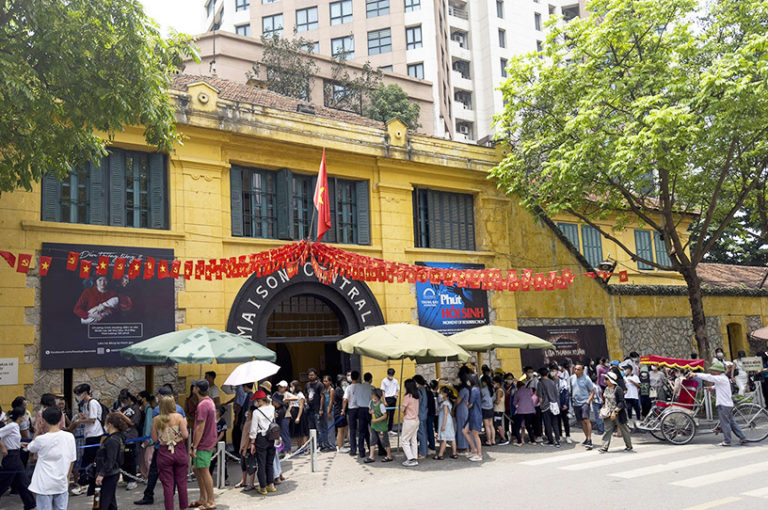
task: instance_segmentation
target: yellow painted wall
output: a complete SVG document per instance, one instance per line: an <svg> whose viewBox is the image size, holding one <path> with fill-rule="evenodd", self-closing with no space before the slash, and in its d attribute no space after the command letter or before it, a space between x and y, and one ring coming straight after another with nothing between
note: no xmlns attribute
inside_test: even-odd
<svg viewBox="0 0 768 510"><path fill-rule="evenodd" d="M579 275L584 269L547 226L536 220L513 201L500 195L486 173L502 156L494 149L414 136L404 143L385 144L385 130L257 107L242 107L216 99L215 91L203 84L190 87L184 122L178 127L184 142L170 156L170 229L166 231L40 222L40 186L29 192L20 191L0 195L0 243L6 251L30 253L40 249L43 242L52 242L172 248L179 259L231 257L281 246L285 241L232 237L230 232L229 169L232 163L271 169L288 168L296 172L315 173L325 146L329 175L370 181L371 246L342 246L362 254L404 263L422 261L476 263L498 268L531 268L538 272L567 268ZM685 297L611 296L594 280L579 276L568 290L488 293L496 324L516 327L520 318L594 318L605 322L611 354L621 355L616 317L685 316L689 314ZM411 192L415 186L474 194L475 199L476 251L464 251L414 248ZM3 266L0 284L0 357L19 357L22 361L18 386L0 386L0 404L5 406L33 382L38 360L24 354L35 342L35 327L27 323L34 301L35 276L27 277ZM177 307L186 317L179 329L207 326L224 330L233 300L245 279L218 280L190 280L177 295ZM408 284L369 284L388 322L415 322L416 298ZM768 321L766 298L706 298L707 313L724 317L757 315ZM363 359L362 370L372 372L377 385L391 366L396 369L401 380L414 374L415 366L407 361L401 375L399 360L385 363ZM179 376L197 378L201 370L215 369L221 385L234 365L180 365ZM115 146L134 149L145 149L141 129L130 129L117 135ZM520 373L520 355L516 350L498 353L504 369ZM238 114L228 118L225 129L213 106ZM214 97L205 106L195 99L202 89ZM617 252L604 244L604 251Z"/></svg>

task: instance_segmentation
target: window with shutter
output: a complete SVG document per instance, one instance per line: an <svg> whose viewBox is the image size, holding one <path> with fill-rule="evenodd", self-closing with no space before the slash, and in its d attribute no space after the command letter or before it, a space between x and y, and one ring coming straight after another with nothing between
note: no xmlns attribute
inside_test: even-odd
<svg viewBox="0 0 768 510"><path fill-rule="evenodd" d="M635 230L634 232L637 256L649 260L654 260L651 242L651 232L644 230ZM643 262L638 261L638 269L643 270L652 270L654 267Z"/></svg>
<svg viewBox="0 0 768 510"><path fill-rule="evenodd" d="M576 224L560 222L561 223L556 224L563 234L573 245L576 249L576 250L580 252L580 243L579 238L578 227Z"/></svg>
<svg viewBox="0 0 768 510"><path fill-rule="evenodd" d="M669 256L667 252L665 244L660 233L654 230L654 242L655 246L656 262L663 265L671 265L671 261Z"/></svg>
<svg viewBox="0 0 768 510"><path fill-rule="evenodd" d="M239 237L244 236L243 192L243 169L233 165L230 171L230 195L231 235Z"/></svg>
<svg viewBox="0 0 768 510"><path fill-rule="evenodd" d="M368 181L358 181L355 183L356 189L356 195L357 219L356 223L357 229L356 244L367 245L371 244L370 227L370 217L369 196Z"/></svg>
<svg viewBox="0 0 768 510"><path fill-rule="evenodd" d="M473 196L469 194L446 192L416 188L413 193L414 235L414 243L416 247L467 250L475 250L474 210Z"/></svg>
<svg viewBox="0 0 768 510"><path fill-rule="evenodd" d="M277 237L279 239L288 240L292 239L291 232L293 225L292 186L292 180L291 171L284 169L277 172L276 181L276 197Z"/></svg>
<svg viewBox="0 0 768 510"><path fill-rule="evenodd" d="M601 239L601 235L598 230L588 225L582 225L581 230L582 236L583 254L589 263L593 268L597 267L603 259Z"/></svg>
<svg viewBox="0 0 768 510"><path fill-rule="evenodd" d="M168 181L165 155L111 148L108 155L95 165L90 163L74 167L68 178L60 182L45 175L42 184L42 219L46 221L161 229L168 229Z"/></svg>

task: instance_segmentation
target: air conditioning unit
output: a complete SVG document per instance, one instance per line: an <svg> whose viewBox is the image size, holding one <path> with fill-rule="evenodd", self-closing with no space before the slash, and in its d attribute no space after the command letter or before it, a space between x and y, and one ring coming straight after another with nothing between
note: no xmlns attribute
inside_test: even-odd
<svg viewBox="0 0 768 510"><path fill-rule="evenodd" d="M455 33L454 35L453 33L452 39L458 43L461 47L464 47L465 43L465 38L464 34L459 33Z"/></svg>
<svg viewBox="0 0 768 510"><path fill-rule="evenodd" d="M458 127L458 132L465 135L468 135L470 131L470 127L466 124L460 124Z"/></svg>

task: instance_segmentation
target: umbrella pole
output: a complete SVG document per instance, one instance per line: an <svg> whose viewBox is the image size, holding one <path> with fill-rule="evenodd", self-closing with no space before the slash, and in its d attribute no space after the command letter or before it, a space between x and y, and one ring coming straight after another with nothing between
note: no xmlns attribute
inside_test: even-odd
<svg viewBox="0 0 768 510"><path fill-rule="evenodd" d="M481 373L482 361L482 352L478 351L476 352L477 362L477 373Z"/></svg>

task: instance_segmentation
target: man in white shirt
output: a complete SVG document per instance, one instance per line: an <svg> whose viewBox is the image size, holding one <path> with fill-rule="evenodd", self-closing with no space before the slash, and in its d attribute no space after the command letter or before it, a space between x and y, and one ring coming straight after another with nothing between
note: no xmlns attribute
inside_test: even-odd
<svg viewBox="0 0 768 510"><path fill-rule="evenodd" d="M82 402L83 407L82 412L78 413L78 418L74 420L73 426L84 425L85 446L82 457L81 467L86 468L94 462L98 448L88 446L100 444L104 430L101 424L102 416L102 409L100 403L90 395L91 389L87 383L83 383L74 388L74 393ZM89 483L87 472L84 468L80 473L78 485L72 489L72 495L80 495L85 488Z"/></svg>
<svg viewBox="0 0 768 510"><path fill-rule="evenodd" d="M400 389L398 380L394 377L395 371L392 367L387 370L387 377L382 380L381 387L387 408L388 422L388 431L391 433L393 429L393 425L396 403L397 405L397 397Z"/></svg>
<svg viewBox="0 0 768 510"><path fill-rule="evenodd" d="M38 455L29 490L36 495L37 510L66 510L68 505L68 484L73 465L77 457L74 437L71 433L61 430L58 425L62 415L61 411L54 406L45 409L42 413L42 418L47 426L46 434L37 436L29 445L27 450Z"/></svg>
<svg viewBox="0 0 768 510"><path fill-rule="evenodd" d="M723 363L717 361L712 363L709 369L710 374L700 374L696 375L689 373L688 378L694 377L702 381L713 382L716 396L716 405L718 413L720 427L724 436L723 441L717 446L722 446L726 447L731 445L731 430L739 438L741 444L748 442L742 431L734 419L732 414L733 408L732 394L730 380L725 374L726 369Z"/></svg>
<svg viewBox="0 0 768 510"><path fill-rule="evenodd" d="M359 379L360 375L358 371L351 371L350 376L350 383L345 390L342 406L342 415L346 415L349 427L350 441L350 450L349 454L354 457L356 454L357 445L358 415L359 414L357 402L355 395L357 390L360 386ZM363 457L365 452L361 452Z"/></svg>
<svg viewBox="0 0 768 510"><path fill-rule="evenodd" d="M215 385L216 371L209 371L205 373L204 379L208 382L209 387L208 392L208 396L212 399L214 403L217 408L221 405L220 398L221 393L219 387Z"/></svg>
<svg viewBox="0 0 768 510"><path fill-rule="evenodd" d="M628 364L623 367L626 387L625 398L627 406L627 413L628 419L632 420L632 411L635 411L636 420L642 420L641 410L639 400L639 395L640 379L634 372L632 365Z"/></svg>

